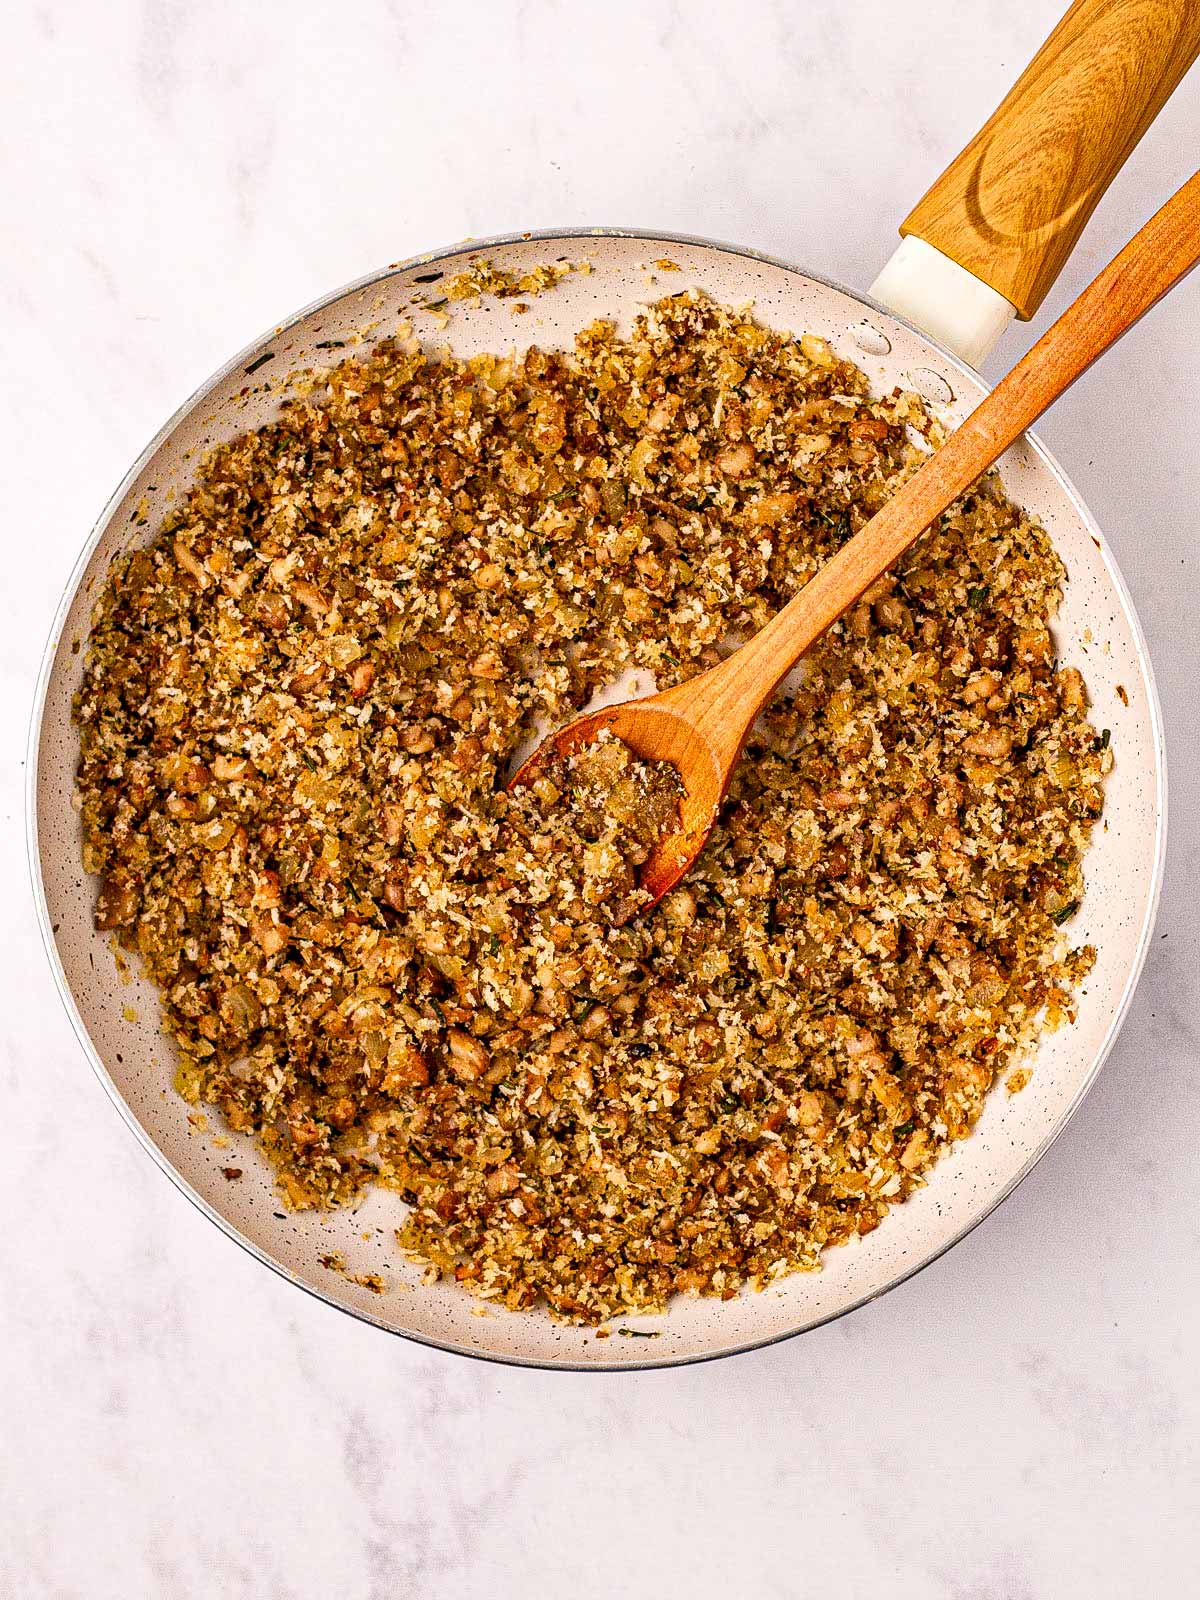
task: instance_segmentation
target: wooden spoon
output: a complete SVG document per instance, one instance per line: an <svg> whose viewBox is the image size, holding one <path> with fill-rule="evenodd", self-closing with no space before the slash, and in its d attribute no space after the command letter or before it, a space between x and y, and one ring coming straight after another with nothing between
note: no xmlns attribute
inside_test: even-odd
<svg viewBox="0 0 1200 1600"><path fill-rule="evenodd" d="M658 900L684 876L706 841L755 717L805 652L889 567L1057 398L1200 260L1200 176L1198 172L1159 210L925 464L750 641L712 669L662 693L584 714L546 739L514 774L509 787L529 784L556 754L567 755L608 729L642 759L667 761L679 770L684 788L679 829L658 841L641 868L640 882Z"/></svg>

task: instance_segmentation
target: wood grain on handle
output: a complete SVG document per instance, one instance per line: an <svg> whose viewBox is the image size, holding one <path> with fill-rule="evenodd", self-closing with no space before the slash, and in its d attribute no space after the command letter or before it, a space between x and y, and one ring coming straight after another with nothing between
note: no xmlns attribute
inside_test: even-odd
<svg viewBox="0 0 1200 1600"><path fill-rule="evenodd" d="M1016 441L1073 382L1200 261L1200 176L1197 172L1141 230L921 468L757 635L718 667L655 698L685 713L724 762L735 760L745 729L801 655L1010 445Z"/></svg>
<svg viewBox="0 0 1200 1600"><path fill-rule="evenodd" d="M988 122L934 184L902 224L900 233L923 239L1009 300L1023 319L1033 315L1061 269L1100 197L1200 51L1200 0L1077 0Z"/></svg>

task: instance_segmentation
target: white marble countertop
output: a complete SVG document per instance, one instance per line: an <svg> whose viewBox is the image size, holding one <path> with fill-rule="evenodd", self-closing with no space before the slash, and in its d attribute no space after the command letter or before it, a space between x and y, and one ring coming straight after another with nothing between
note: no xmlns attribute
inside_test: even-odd
<svg viewBox="0 0 1200 1600"><path fill-rule="evenodd" d="M4 1157L0 1160L0 1596L254 1600L643 1595L794 1597L884 1594L903 1600L1064 1600L1194 1591L1200 1483L1195 1127L1200 1123L1196 637L1200 282L1193 280L1069 396L1042 429L1108 533L1141 610L1165 705L1173 777L1171 858L1157 937L1131 1018L1097 1086L1065 1135L1013 1199L946 1258L880 1302L791 1344L703 1368L599 1377L503 1370L405 1345L306 1298L232 1246L153 1169L113 1112L70 1033L37 938L24 863L22 771L3 768ZM566 223L633 223L741 240L864 287L893 246L895 222L998 99L1052 23L1060 0L962 0L914 11L886 0L716 3L370 3L20 0L3 23L3 325L18 380L2 387L7 515L0 711L10 749L22 747L34 676L53 607L87 530L119 476L160 422L220 361L286 312L375 265L466 235ZM1200 68L1147 137L1108 196L1045 310L1060 308L1194 166Z"/></svg>

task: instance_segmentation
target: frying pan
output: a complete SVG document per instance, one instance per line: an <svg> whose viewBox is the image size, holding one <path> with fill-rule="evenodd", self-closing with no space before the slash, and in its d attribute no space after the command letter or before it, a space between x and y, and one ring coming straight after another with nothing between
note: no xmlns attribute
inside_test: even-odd
<svg viewBox="0 0 1200 1600"><path fill-rule="evenodd" d="M452 247L391 266L318 300L233 358L182 406L145 449L111 498L78 562L53 625L35 702L30 751L29 831L35 894L48 953L78 1036L111 1098L153 1158L206 1215L259 1259L326 1301L378 1326L445 1349L522 1364L598 1369L668 1365L745 1350L807 1330L885 1292L951 1247L1016 1186L1057 1136L1094 1079L1126 1012L1150 936L1164 855L1165 774L1159 709L1142 633L1113 556L1063 471L1034 437L1023 439L1000 463L1007 493L1045 524L1070 574L1055 633L1060 658L1085 672L1096 726L1111 728L1115 756L1103 817L1086 861L1087 892L1069 934L1098 948L1097 962L1079 997L1077 1021L1042 1040L1026 1090L992 1095L976 1132L937 1165L927 1185L866 1238L828 1253L822 1272L796 1275L728 1302L679 1298L665 1317L629 1319L604 1337L535 1312L511 1314L484 1307L453 1282L426 1283L393 1242L404 1208L396 1194L373 1191L353 1212L285 1214L266 1163L246 1139L218 1142L218 1126L201 1127L172 1089L171 1047L158 1030L155 993L135 972L119 978L105 938L93 929L95 886L80 868L80 827L71 802L78 746L71 718L94 597L115 554L151 536L171 502L189 487L204 449L272 419L295 371L324 365L409 319L425 342L461 354L529 345L569 346L578 328L603 315L626 328L645 301L693 285L725 303L753 302L757 316L780 329L817 332L865 369L876 392L913 387L952 425L986 392L973 367L1014 314L1031 316L1111 177L1200 49L1200 9L1186 0L1079 0L994 116L905 221L901 247L868 297L755 251L690 237L620 229L528 233ZM514 318L509 300L458 303L450 326L426 306L438 283L483 256L518 275L550 260L590 261Z"/></svg>

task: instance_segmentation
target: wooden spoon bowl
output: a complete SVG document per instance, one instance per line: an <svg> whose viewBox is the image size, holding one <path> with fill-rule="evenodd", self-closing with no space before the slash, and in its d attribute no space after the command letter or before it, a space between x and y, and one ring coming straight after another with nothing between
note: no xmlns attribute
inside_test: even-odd
<svg viewBox="0 0 1200 1600"><path fill-rule="evenodd" d="M732 775L732 765L708 739L702 724L689 718L690 707L683 693L690 685L639 701L622 702L583 715L560 728L534 750L509 781L509 789L530 784L556 761L595 741L606 729L644 761L667 761L679 771L685 787L680 806L680 826L657 842L639 871L639 884L657 901L680 880L700 852L714 824Z"/></svg>

